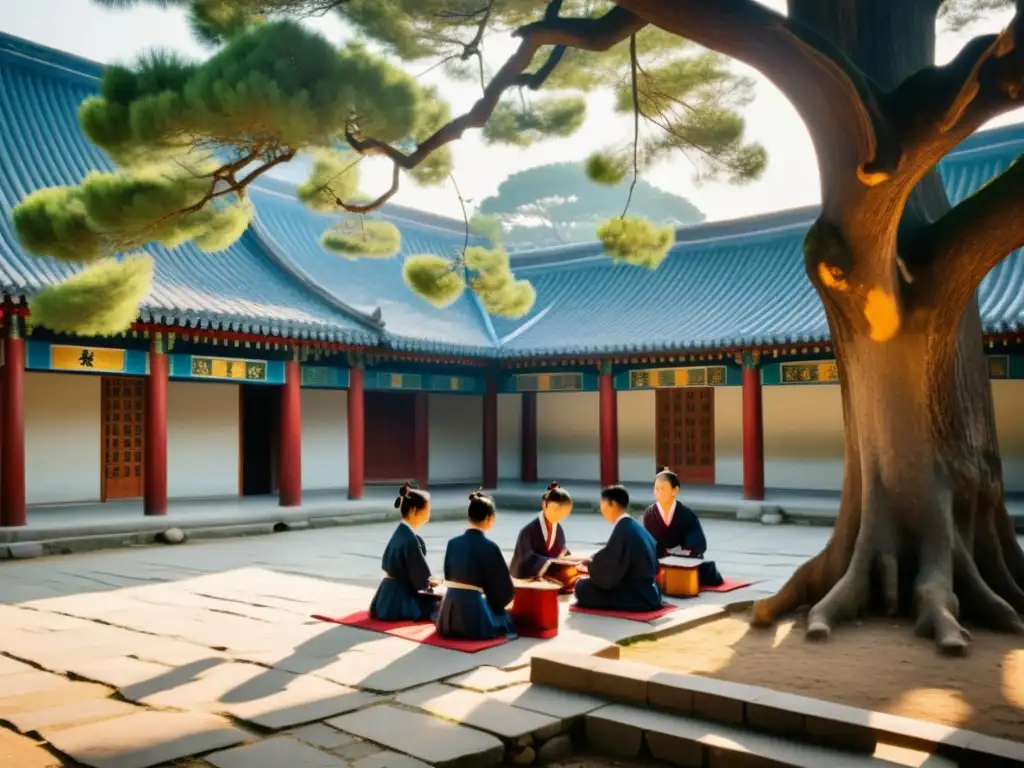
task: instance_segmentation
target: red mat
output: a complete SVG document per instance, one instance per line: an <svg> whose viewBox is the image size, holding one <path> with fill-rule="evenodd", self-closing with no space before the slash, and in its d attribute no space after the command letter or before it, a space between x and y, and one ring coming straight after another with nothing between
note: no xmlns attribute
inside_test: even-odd
<svg viewBox="0 0 1024 768"><path fill-rule="evenodd" d="M386 634L413 642L468 653L474 653L507 643L509 638L501 638L486 640L471 640L444 638L438 634L432 622L399 621L393 622L376 620L371 618L368 611L361 611L339 618L313 614L314 619Z"/></svg>
<svg viewBox="0 0 1024 768"><path fill-rule="evenodd" d="M745 581L737 579L724 578L722 584L718 586L701 586L701 592L708 592L725 593L749 586L757 582Z"/></svg>
<svg viewBox="0 0 1024 768"><path fill-rule="evenodd" d="M648 622L662 617L673 611L677 610L677 606L671 605L665 605L660 609L644 612L637 612L606 610L593 609L581 607L576 604L572 604L569 608L570 612L596 615L629 620L640 622Z"/></svg>

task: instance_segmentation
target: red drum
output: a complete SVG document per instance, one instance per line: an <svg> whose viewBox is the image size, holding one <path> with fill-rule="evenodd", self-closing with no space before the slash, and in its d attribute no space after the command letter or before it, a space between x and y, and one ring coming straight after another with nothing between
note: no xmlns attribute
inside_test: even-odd
<svg viewBox="0 0 1024 768"><path fill-rule="evenodd" d="M562 584L545 581L530 581L514 580L515 592L513 603L510 612L519 636L545 639L557 636L559 621L559 608L558 595L562 588Z"/></svg>

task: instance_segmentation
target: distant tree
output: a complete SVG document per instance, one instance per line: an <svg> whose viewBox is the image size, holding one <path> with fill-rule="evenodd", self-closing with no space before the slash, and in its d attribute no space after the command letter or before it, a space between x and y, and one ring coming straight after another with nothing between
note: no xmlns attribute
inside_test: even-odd
<svg viewBox="0 0 1024 768"><path fill-rule="evenodd" d="M612 184L595 183L588 175L583 162L542 165L512 174L500 184L496 195L483 199L478 210L481 216L492 217L501 228L501 240L510 250L595 240L597 227L603 220L622 215L630 184L624 179ZM657 225L675 227L702 222L705 216L686 198L662 190L641 179L636 182L629 208Z"/></svg>

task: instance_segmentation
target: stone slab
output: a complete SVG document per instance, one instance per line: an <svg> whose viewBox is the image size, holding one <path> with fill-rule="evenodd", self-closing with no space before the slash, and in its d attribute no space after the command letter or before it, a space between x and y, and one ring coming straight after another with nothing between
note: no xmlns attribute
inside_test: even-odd
<svg viewBox="0 0 1024 768"><path fill-rule="evenodd" d="M4 656L0 656L0 677L5 677L10 675L21 674L33 671L34 667Z"/></svg>
<svg viewBox="0 0 1024 768"><path fill-rule="evenodd" d="M93 768L146 768L186 757L232 746L246 741L249 736L221 718L203 713L142 712L125 717L63 730L43 730L40 735L55 749L83 765Z"/></svg>
<svg viewBox="0 0 1024 768"><path fill-rule="evenodd" d="M351 736L328 726L318 723L308 725L293 729L283 734L300 740L312 746L325 750L335 750L350 744L356 739Z"/></svg>
<svg viewBox="0 0 1024 768"><path fill-rule="evenodd" d="M108 698L112 692L110 688L102 685L64 680L62 685L34 692L8 697L0 698L0 718L7 715L41 710L88 700Z"/></svg>
<svg viewBox="0 0 1024 768"><path fill-rule="evenodd" d="M95 698L42 709L4 715L1 718L12 725L21 733L28 733L45 729L66 728L94 722L122 717L141 710L128 703L109 698Z"/></svg>
<svg viewBox="0 0 1024 768"><path fill-rule="evenodd" d="M197 674L199 670L194 665L186 665L180 668L174 668L152 662L143 661L125 656L119 656L106 659L68 663L68 673L84 679L101 683L120 689L123 693L132 688L132 694L125 697L135 701L149 693L178 685Z"/></svg>
<svg viewBox="0 0 1024 768"><path fill-rule="evenodd" d="M0 702L4 699L38 693L67 685L68 681L62 676L39 670L30 669L30 671L13 674L5 676L0 687Z"/></svg>
<svg viewBox="0 0 1024 768"><path fill-rule="evenodd" d="M315 665L311 671L315 675L340 684L385 693L391 693L442 679L474 669L481 662L473 657L477 654L467 654L414 643L397 638L388 637L379 647L354 650L346 653L336 660Z"/></svg>
<svg viewBox="0 0 1024 768"><path fill-rule="evenodd" d="M153 707L201 710L226 714L267 729L276 730L314 721L356 710L373 703L379 698L375 695L343 686L309 675L297 675L247 664L232 663L219 665L180 685L136 698L128 688L121 693L127 697Z"/></svg>
<svg viewBox="0 0 1024 768"><path fill-rule="evenodd" d="M606 701L595 697L532 683L515 686L488 693L489 696L519 708L555 717L566 718L578 717L606 705Z"/></svg>
<svg viewBox="0 0 1024 768"><path fill-rule="evenodd" d="M466 766L495 766L500 764L505 753L501 742L493 736L467 727L443 721L427 715L407 711L388 705L382 705L332 719L327 723L331 726L409 755L435 766L461 767Z"/></svg>
<svg viewBox="0 0 1024 768"><path fill-rule="evenodd" d="M527 666L512 670L505 670L491 666L483 666L469 672L450 678L444 682L449 685L481 692L488 692L511 686L529 682L531 669Z"/></svg>
<svg viewBox="0 0 1024 768"><path fill-rule="evenodd" d="M440 717L470 726L505 739L515 739L541 731L557 731L560 723L559 719L517 707L475 691L455 689L445 685L435 683L408 691L397 696L395 701L399 704L424 710Z"/></svg>
<svg viewBox="0 0 1024 768"><path fill-rule="evenodd" d="M204 760L217 768L348 768L348 762L296 740L285 738L274 738L250 745L238 747L206 756Z"/></svg>
<svg viewBox="0 0 1024 768"><path fill-rule="evenodd" d="M430 768L428 764L414 758L394 752L385 751L356 760L351 763L352 768Z"/></svg>

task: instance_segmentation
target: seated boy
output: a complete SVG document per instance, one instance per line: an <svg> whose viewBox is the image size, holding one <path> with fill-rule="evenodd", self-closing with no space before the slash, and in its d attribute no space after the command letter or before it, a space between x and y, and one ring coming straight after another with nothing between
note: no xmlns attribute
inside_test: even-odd
<svg viewBox="0 0 1024 768"><path fill-rule="evenodd" d="M581 578L575 585L576 602L581 607L604 610L646 612L662 608L661 594L655 582L659 567L655 539L628 515L629 495L623 486L610 486L601 491L600 511L603 517L614 526L606 545L594 555L589 564L589 578Z"/></svg>
<svg viewBox="0 0 1024 768"><path fill-rule="evenodd" d="M646 509L643 518L643 526L656 540L659 558L664 557L671 550L681 550L684 556L703 558L707 547L706 539L701 523L693 511L678 501L677 497L680 491L680 482L678 476L666 467L655 477L654 488L655 503Z"/></svg>

